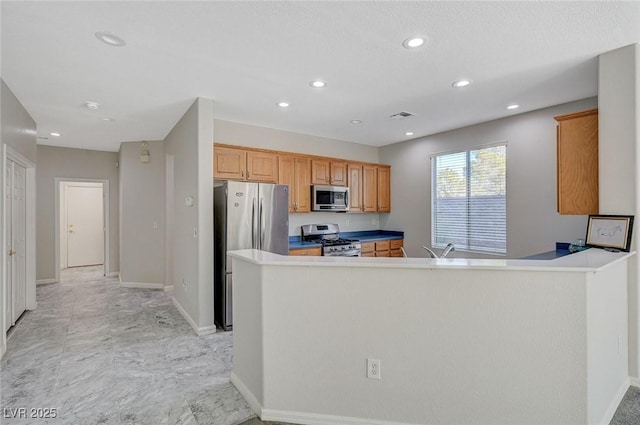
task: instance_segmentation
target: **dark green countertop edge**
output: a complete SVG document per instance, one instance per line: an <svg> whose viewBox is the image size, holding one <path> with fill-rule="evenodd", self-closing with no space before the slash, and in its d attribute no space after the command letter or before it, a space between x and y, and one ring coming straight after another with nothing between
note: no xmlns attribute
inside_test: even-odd
<svg viewBox="0 0 640 425"><path fill-rule="evenodd" d="M404 232L398 231L374 230L369 231L340 232L340 237L348 239L357 239L364 242L387 240L391 240L404 239ZM301 236L289 236L289 249L295 249L319 247L321 244L313 242L309 242L301 241Z"/></svg>

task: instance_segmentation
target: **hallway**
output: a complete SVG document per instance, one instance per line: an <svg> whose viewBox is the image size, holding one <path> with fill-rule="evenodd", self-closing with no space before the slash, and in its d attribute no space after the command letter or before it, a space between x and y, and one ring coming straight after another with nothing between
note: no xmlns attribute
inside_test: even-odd
<svg viewBox="0 0 640 425"><path fill-rule="evenodd" d="M61 283L37 286L38 309L23 316L8 343L8 350L2 360L0 374L2 415L0 421L3 425L20 424L109 424L145 425L166 424L237 424L254 416L244 400L229 381L232 359L232 333L219 333L198 337L176 309L164 291L120 288L117 278L103 278L101 266L63 270ZM41 409L40 413L47 413L47 409L55 409L55 418L43 419L31 418L31 409ZM21 415L24 407L27 419L10 418Z"/></svg>

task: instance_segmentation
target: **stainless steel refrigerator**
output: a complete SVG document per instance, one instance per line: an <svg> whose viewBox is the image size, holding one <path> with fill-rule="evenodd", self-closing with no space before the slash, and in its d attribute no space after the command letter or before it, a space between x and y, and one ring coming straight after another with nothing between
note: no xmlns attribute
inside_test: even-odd
<svg viewBox="0 0 640 425"><path fill-rule="evenodd" d="M288 256L288 219L289 189L287 185L281 185L262 183L251 183L231 181L219 181L214 183L214 303L216 324L226 330L232 329L232 301L233 283L232 264L226 253L228 251L254 248Z"/></svg>

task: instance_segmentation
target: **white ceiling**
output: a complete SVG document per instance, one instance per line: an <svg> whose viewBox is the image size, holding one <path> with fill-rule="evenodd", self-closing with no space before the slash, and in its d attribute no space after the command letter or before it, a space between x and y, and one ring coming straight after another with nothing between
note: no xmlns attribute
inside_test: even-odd
<svg viewBox="0 0 640 425"><path fill-rule="evenodd" d="M2 77L38 124L39 144L117 151L121 141L162 140L197 96L215 99L215 118L378 146L582 98L597 95L597 54L640 41L640 3L636 2L288 2L113 2L1 2ZM106 30L125 39L126 47L111 47L97 40L93 33ZM402 40L417 33L428 36L428 44L412 52L402 47ZM454 89L450 83L464 77L474 82L466 88ZM397 122L388 116L403 110L416 115ZM324 89L312 89L308 83L315 78L328 82ZM97 101L102 107L96 111L81 107L85 101ZM292 104L287 111L274 106L283 99ZM504 109L511 102L522 105L515 112ZM54 130L63 134L57 139L48 135ZM363 120L362 125L349 124L352 119Z"/></svg>

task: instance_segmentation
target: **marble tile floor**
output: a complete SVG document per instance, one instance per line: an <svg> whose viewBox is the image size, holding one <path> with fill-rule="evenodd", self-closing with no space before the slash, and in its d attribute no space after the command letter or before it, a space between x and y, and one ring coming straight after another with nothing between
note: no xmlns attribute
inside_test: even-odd
<svg viewBox="0 0 640 425"><path fill-rule="evenodd" d="M5 425L17 424L124 425L234 425L256 418L245 401L229 381L232 362L232 333L223 332L198 337L163 291L121 288L117 278L103 278L101 267L64 270L60 283L37 286L38 309L25 314L8 341L7 351L0 364L0 424ZM30 418L32 413L36 416L51 413L45 409L56 409L56 418ZM26 418L11 418L22 413L21 408L26 409Z"/></svg>
<svg viewBox="0 0 640 425"><path fill-rule="evenodd" d="M71 425L288 425L261 421L255 417L242 397L229 381L232 362L232 334L227 331L198 337L162 291L120 288L117 278L103 278L101 266L64 270L60 283L37 286L38 309L25 314L12 332L5 355L0 364L0 424ZM640 389L631 386L609 425L640 425ZM18 418L23 407L27 416L47 413L47 409L56 409L56 418Z"/></svg>

